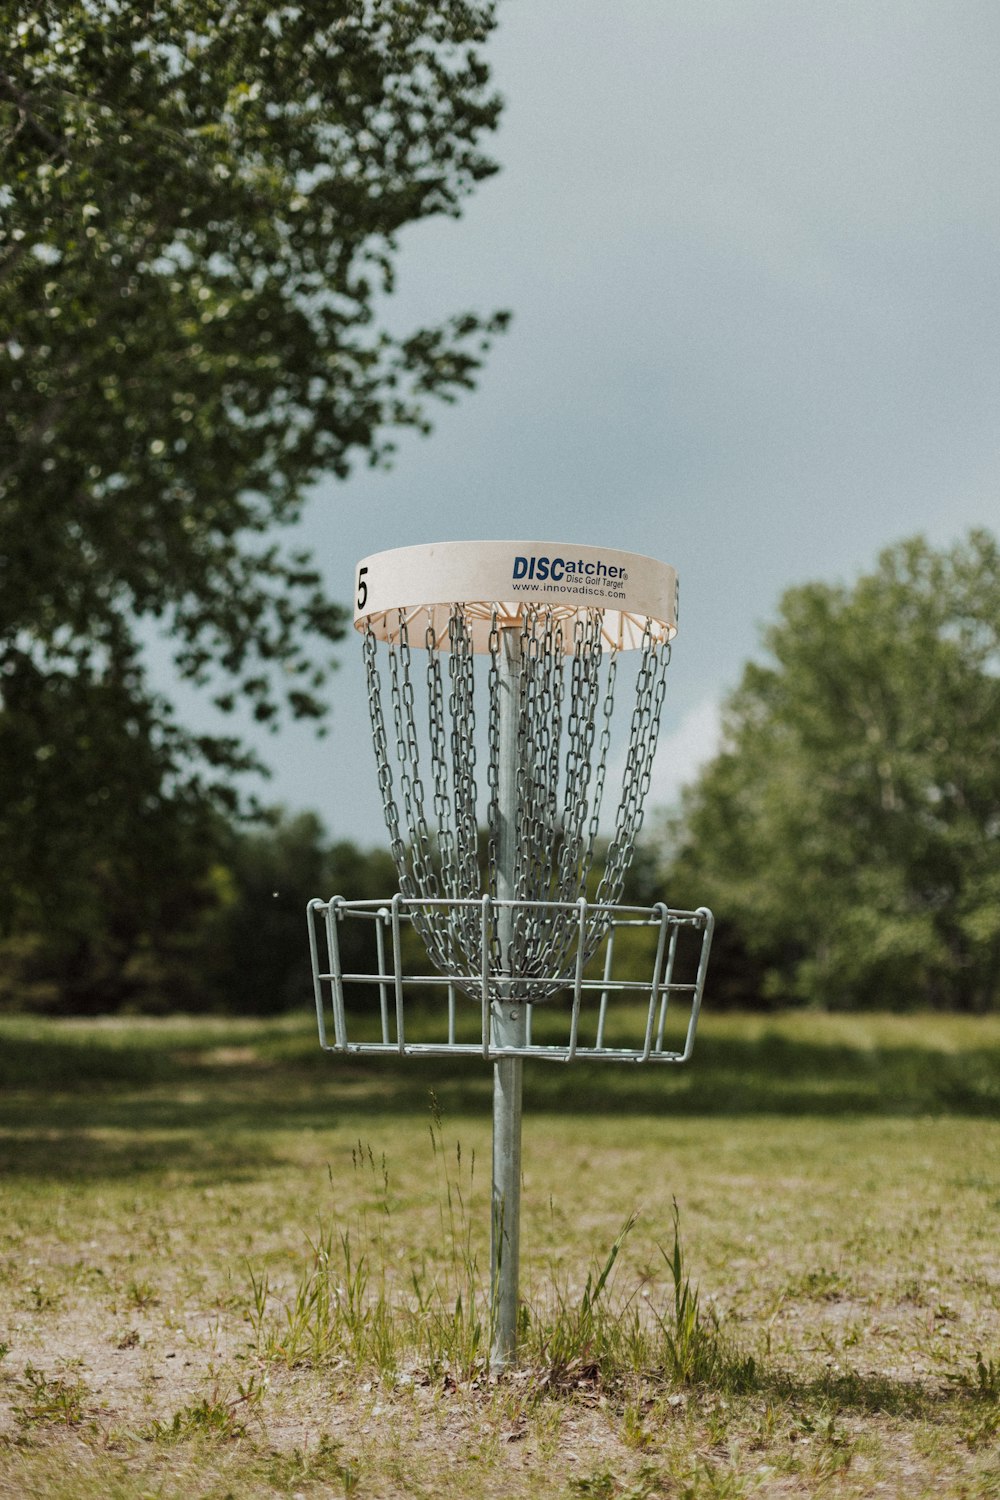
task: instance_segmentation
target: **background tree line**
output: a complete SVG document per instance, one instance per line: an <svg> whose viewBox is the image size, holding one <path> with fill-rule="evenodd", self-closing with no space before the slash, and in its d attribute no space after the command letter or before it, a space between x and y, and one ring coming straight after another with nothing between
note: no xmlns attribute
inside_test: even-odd
<svg viewBox="0 0 1000 1500"><path fill-rule="evenodd" d="M213 1010L255 1015L275 1013L311 1003L312 989L307 941L306 903L316 895L384 896L395 888L395 873L389 852L360 850L349 842L330 841L315 814L304 813L251 828L234 824L219 816L202 822L197 831L182 828L150 858L129 867L97 870L97 889L84 891L69 912L53 908L40 927L23 926L0 942L0 1007L50 1014L92 1014L121 1011L155 1013Z"/></svg>

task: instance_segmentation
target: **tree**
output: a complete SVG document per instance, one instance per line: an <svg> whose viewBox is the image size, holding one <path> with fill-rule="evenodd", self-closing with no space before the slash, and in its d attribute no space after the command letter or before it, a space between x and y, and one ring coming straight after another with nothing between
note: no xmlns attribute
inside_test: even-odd
<svg viewBox="0 0 1000 1500"><path fill-rule="evenodd" d="M255 829L232 829L224 852L227 892L212 921L201 929L202 967L214 1004L242 1014L269 1014L310 1004L312 998L312 980L307 939L306 908L308 900L348 892L356 899L387 897L397 888L395 868L389 851L362 851L346 840L330 843L318 818L312 812L280 817L272 826ZM359 947L357 931L344 933L343 959L346 972L377 972L374 933Z"/></svg>
<svg viewBox="0 0 1000 1500"><path fill-rule="evenodd" d="M348 841L330 841L316 815L273 813L264 823L228 822L217 815L210 825L193 825L174 810L136 843L133 859L97 865L92 882L78 894L65 921L46 925L45 916L0 943L0 1012L26 1010L58 1015L124 1011L135 1013L212 1010L237 1014L273 1014L312 1003L312 988L306 920L307 901L345 891L362 898L386 898L396 887L395 866L388 850L362 851ZM351 928L343 933L342 952L346 972L377 972L374 933Z"/></svg>
<svg viewBox="0 0 1000 1500"><path fill-rule="evenodd" d="M195 975L175 962L199 913L213 905L212 872L223 825L200 796L184 788L169 792L163 783L163 753L155 742L156 726L143 697L108 671L99 682L68 672L41 672L29 660L7 678L0 732L0 1008L24 1006L86 1013L148 1004L144 996L156 973L170 972L172 1004L187 1009L195 1000Z"/></svg>
<svg viewBox="0 0 1000 1500"><path fill-rule="evenodd" d="M460 314L443 326L393 337L375 316L392 285L397 231L429 214L458 214L464 194L496 169L476 145L500 114L479 49L494 23L491 0L318 0L307 6L228 0L156 0L140 7L109 0L44 0L2 7L5 43L0 72L0 609L1 929L77 887L96 857L118 860L145 816L215 800L232 804L231 773L253 761L232 737L189 736L145 680L138 624L155 620L172 637L179 673L208 690L223 710L248 702L257 720L273 724L280 709L317 719L344 612L326 596L311 558L274 535L297 521L309 486L322 474L346 475L353 459L385 460L394 428L427 428L425 401L471 387L489 337L504 321ZM41 871L34 857L59 823L63 855ZM128 817L99 817L110 803ZM77 802L96 798L94 817Z"/></svg>
<svg viewBox="0 0 1000 1500"><path fill-rule="evenodd" d="M727 708L723 750L687 794L678 831L675 875L734 924L753 961L763 964L766 994L834 1006L937 1006L978 1011L1000 1004L1000 549L989 533L977 530L949 551L935 552L919 537L884 551L875 570L850 589L817 583L789 590L765 639L771 662L749 665Z"/></svg>

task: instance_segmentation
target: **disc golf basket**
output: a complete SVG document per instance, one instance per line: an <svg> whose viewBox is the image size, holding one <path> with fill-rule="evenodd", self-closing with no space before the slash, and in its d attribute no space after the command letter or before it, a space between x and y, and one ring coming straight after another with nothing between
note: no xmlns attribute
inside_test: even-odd
<svg viewBox="0 0 1000 1500"><path fill-rule="evenodd" d="M547 543L464 542L403 548L366 558L357 569L355 626L362 636L377 774L400 890L385 900L316 899L309 903L309 929L320 1042L327 1050L358 1055L464 1055L494 1065L491 1233L491 1367L502 1370L515 1354L519 1272L522 1078L524 1059L679 1064L691 1057L714 925L711 912L620 903L650 783L676 616L677 582L673 568L633 553ZM616 699L630 715L625 749L612 749ZM600 842L602 807L617 798L608 843ZM623 653L635 654L631 676L620 666Z"/></svg>

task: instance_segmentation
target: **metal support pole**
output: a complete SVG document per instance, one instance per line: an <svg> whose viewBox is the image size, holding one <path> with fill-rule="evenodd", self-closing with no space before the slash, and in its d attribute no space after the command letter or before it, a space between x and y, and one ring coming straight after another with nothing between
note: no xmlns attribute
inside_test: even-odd
<svg viewBox="0 0 1000 1500"><path fill-rule="evenodd" d="M523 1057L504 1057L494 1063L491 1258L492 1371L503 1371L515 1358L519 1290L522 1089ZM522 641L517 627L502 631L499 667L499 759L497 855L497 898L501 902L514 900L518 818L519 711ZM501 997L492 1007L491 1028L493 1045L523 1047L526 1043L527 1005L512 992L513 987L502 986ZM500 906L497 918L502 972L511 973L514 926L512 909Z"/></svg>

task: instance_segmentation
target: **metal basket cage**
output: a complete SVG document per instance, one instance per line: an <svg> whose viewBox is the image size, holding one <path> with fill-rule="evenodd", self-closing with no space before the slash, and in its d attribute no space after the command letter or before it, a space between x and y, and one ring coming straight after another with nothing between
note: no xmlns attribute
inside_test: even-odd
<svg viewBox="0 0 1000 1500"><path fill-rule="evenodd" d="M683 1063L692 1055L714 924L707 907L692 911L587 902L500 901L489 895L466 899L409 898L397 893L389 900L314 899L308 906L309 937L320 1043L325 1050L349 1054L477 1056L488 1063L506 1057L535 1057L558 1062L586 1059L641 1063ZM507 925L519 916L535 924L572 922L576 939L557 970L540 975L535 963L527 973L497 967L497 922ZM407 971L421 950L417 934L429 917L456 921L467 933L471 919L479 925L478 966L457 974ZM522 1046L503 1041L503 1015L527 1012ZM346 970L342 958L365 948L373 960L367 969ZM649 965L637 979L637 948Z"/></svg>

